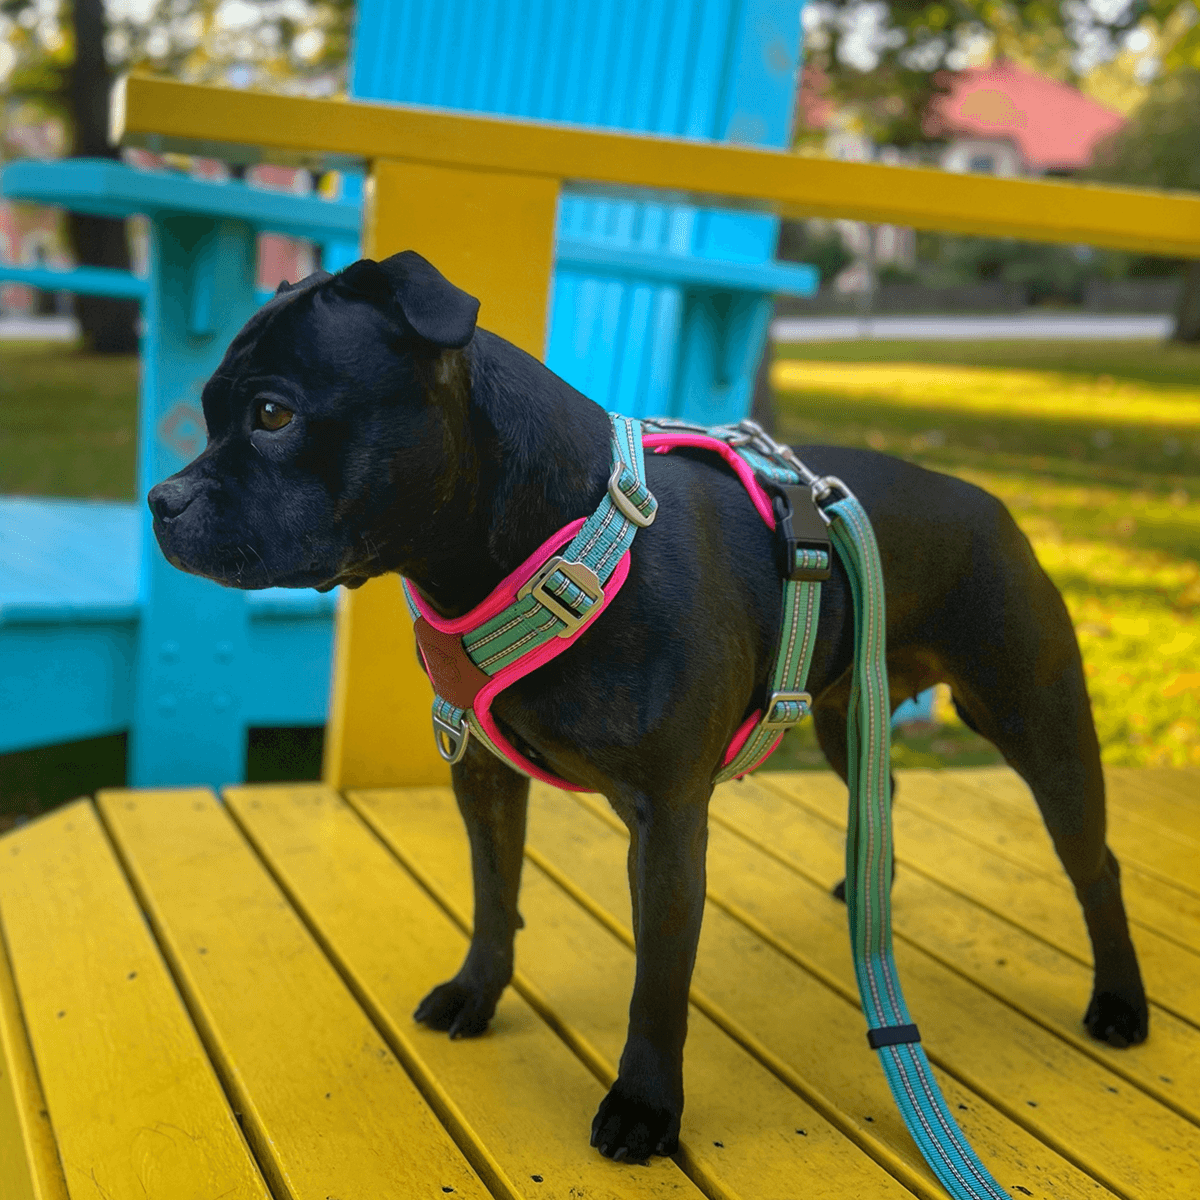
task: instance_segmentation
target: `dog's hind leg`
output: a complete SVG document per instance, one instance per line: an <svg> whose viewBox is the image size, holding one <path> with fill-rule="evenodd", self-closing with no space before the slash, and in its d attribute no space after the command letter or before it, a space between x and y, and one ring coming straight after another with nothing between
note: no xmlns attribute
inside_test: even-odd
<svg viewBox="0 0 1200 1200"><path fill-rule="evenodd" d="M661 801L642 794L612 798L613 806L631 832L629 865L636 926L636 972L627 1039L619 1064L618 1078L602 1102L593 1123L592 1142L606 1157L644 1161L651 1153L672 1154L677 1147L683 1103L682 1060L687 1029L688 997L704 906L709 786L699 783L686 795Z"/></svg>
<svg viewBox="0 0 1200 1200"><path fill-rule="evenodd" d="M454 790L469 838L474 889L474 926L469 950L457 976L433 989L414 1010L415 1019L435 1029L448 1031L452 1038L482 1034L513 971L515 934L522 924L517 905L525 839L529 781L472 739L462 760L451 768Z"/></svg>
<svg viewBox="0 0 1200 1200"><path fill-rule="evenodd" d="M1099 748L1078 647L1066 608L1054 587L1042 576L1028 582L1034 603L1009 631L1011 644L1028 647L1028 653L1013 653L999 645L968 673L951 671L951 689L972 726L993 743L1029 786L1081 905L1094 954L1094 991L1083 1021L1091 1035L1120 1048L1141 1042L1147 1036L1148 1008L1121 894L1119 864L1106 843L1105 790Z"/></svg>

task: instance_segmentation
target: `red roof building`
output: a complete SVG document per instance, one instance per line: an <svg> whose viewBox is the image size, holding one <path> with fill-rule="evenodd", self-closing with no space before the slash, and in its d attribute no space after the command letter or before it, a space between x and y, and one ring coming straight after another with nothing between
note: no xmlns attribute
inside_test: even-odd
<svg viewBox="0 0 1200 1200"><path fill-rule="evenodd" d="M987 68L971 68L954 74L948 93L937 101L924 126L929 136L959 145L961 161L942 161L948 169L984 171L1001 174L1034 174L1074 172L1089 165L1099 142L1125 124L1125 117L1101 105L1070 86L1026 70L1003 59ZM1015 157L1006 171L1002 153L987 164L989 150L1002 152L1006 146Z"/></svg>

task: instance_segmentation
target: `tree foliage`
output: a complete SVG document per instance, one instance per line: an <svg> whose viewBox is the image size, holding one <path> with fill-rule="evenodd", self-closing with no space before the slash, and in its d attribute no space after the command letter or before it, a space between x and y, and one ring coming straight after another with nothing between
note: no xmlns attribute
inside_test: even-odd
<svg viewBox="0 0 1200 1200"><path fill-rule="evenodd" d="M1196 12L1194 0L1022 0L819 0L812 7L806 62L819 66L828 78L833 100L858 112L867 133L878 143L909 145L924 141L923 119L935 97L947 87L947 73L988 57L1002 56L1057 79L1075 83L1088 65L1111 55L1123 37L1147 19L1162 25L1179 9ZM1195 24L1196 54L1200 62L1200 24ZM1181 51L1176 47L1167 65L1171 67Z"/></svg>
<svg viewBox="0 0 1200 1200"><path fill-rule="evenodd" d="M1094 164L1088 175L1094 179L1125 184L1200 191L1200 70L1187 66L1162 76L1153 82L1143 103L1132 115L1128 123L1098 147Z"/></svg>

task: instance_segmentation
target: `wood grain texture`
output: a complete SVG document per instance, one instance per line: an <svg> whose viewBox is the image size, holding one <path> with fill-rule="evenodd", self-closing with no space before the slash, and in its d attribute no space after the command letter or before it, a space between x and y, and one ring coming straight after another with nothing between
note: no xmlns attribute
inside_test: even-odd
<svg viewBox="0 0 1200 1200"><path fill-rule="evenodd" d="M28 1042L7 955L0 938L0 1196L8 1200L67 1200L66 1186L52 1129Z"/></svg>
<svg viewBox="0 0 1200 1200"><path fill-rule="evenodd" d="M219 1084L90 803L81 800L5 836L0 843L0 913L22 1010L71 1197L157 1197L163 1200L207 1200L215 1196L270 1200Z"/></svg>
<svg viewBox="0 0 1200 1200"><path fill-rule="evenodd" d="M692 1012L684 1076L688 1095L681 1134L681 1162L709 1195L755 1197L881 1197L906 1195L906 1190L871 1161L808 1102L776 1078L705 1015ZM520 905L527 925L517 942L522 991L531 987L554 1023L570 1029L600 1054L611 1079L622 1048L633 976L633 954L540 872L526 868ZM449 790L351 792L348 799L447 906L464 918L472 902L465 833ZM940 1190L907 1162L895 1161L893 1167L921 1196L941 1195ZM586 1143L587 1123L576 1132Z"/></svg>
<svg viewBox="0 0 1200 1200"><path fill-rule="evenodd" d="M335 1197L440 1196L449 1188L457 1197L482 1198L486 1190L215 797L199 791L102 792L99 804L226 1088L240 1114L248 1138L278 1200Z"/></svg>
<svg viewBox="0 0 1200 1200"><path fill-rule="evenodd" d="M1193 1025L1158 1007L1152 1011L1153 1035L1141 1046L1121 1051L1088 1037L1080 1021L1093 985L1090 963L1068 955L1043 940L1023 933L997 911L1003 907L998 896L988 908L910 869L897 873L893 923L898 941L910 943L978 985L1192 1121L1200 1122L1200 1034ZM819 887L841 876L843 867L843 832L831 816L817 816L809 806L832 807L841 784L822 776L791 786L764 775L762 785L748 784L751 809L736 795L724 797L713 806L719 820L729 817L745 837L753 827L748 821L767 822L770 850ZM896 806L914 803L914 787L903 803L899 798L909 780L902 774ZM973 848L961 851L972 861L981 861L981 852ZM985 838L988 828L972 821L971 828Z"/></svg>
<svg viewBox="0 0 1200 1200"><path fill-rule="evenodd" d="M650 1167L604 1161L589 1145L585 1134L605 1089L523 999L510 989L502 999L488 1036L454 1041L414 1023L411 1012L431 985L454 976L466 952L467 938L331 788L285 786L228 788L224 794L227 805L388 1040L495 1195L561 1200L580 1195L602 1200L626 1200L701 1197L672 1161L658 1158Z"/></svg>
<svg viewBox="0 0 1200 1200"><path fill-rule="evenodd" d="M808 889L757 856L742 859L740 844L711 827L709 849L710 899L721 901L707 911L692 993L723 1013L730 1025L746 1029L757 1041L836 1101L840 1109L898 1153L912 1152L914 1164L921 1163L895 1107L878 1064L866 1046L865 1025L858 1007L843 907L830 898L825 889ZM1026 1186L1034 1195L1088 1195L1094 1185L1042 1139L998 1109L974 1080L964 1077L948 1078L945 1061L933 1058L952 1110L984 1161L1005 1186ZM624 895L625 835L597 798L577 797L578 814L564 813L552 792L539 790L534 803L550 809L553 818L535 825L534 845L610 913ZM804 929L785 942L764 919L771 911L760 906L753 930L738 918L750 896L732 892L730 884L743 882L780 904L788 930ZM902 964L901 979L907 985L909 976Z"/></svg>

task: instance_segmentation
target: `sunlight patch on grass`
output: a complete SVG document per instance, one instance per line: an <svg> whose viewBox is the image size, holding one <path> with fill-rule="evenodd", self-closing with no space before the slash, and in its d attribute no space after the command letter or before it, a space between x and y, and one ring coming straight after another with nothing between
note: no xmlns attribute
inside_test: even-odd
<svg viewBox="0 0 1200 1200"><path fill-rule="evenodd" d="M1084 419L1102 430L1105 425L1143 425L1149 423L1190 429L1200 424L1200 386L1155 385L1104 375L1089 378L1078 374L937 364L889 363L820 363L792 360L776 362L771 373L772 386L781 391L833 391L846 397L868 397L875 403L895 407L948 407L963 413L1003 413L1006 417L1025 416L1040 420L1059 418Z"/></svg>
<svg viewBox="0 0 1200 1200"><path fill-rule="evenodd" d="M1146 343L1089 348L1083 345L1013 347L1013 366L1004 365L1002 347L899 346L898 361L888 361L888 346L876 344L829 346L787 347L772 369L780 410L779 433L789 441L833 442L885 451L973 482L1002 498L1032 543L1039 560L1063 594L1079 635L1104 761L1116 765L1163 766L1200 765L1200 382L1200 353ZM941 723L952 730L955 719L947 711Z"/></svg>

